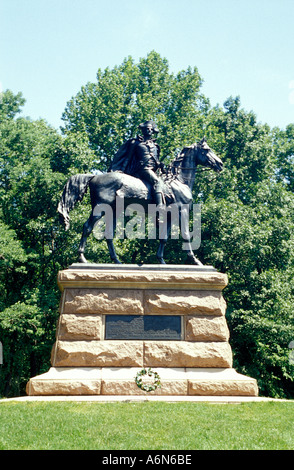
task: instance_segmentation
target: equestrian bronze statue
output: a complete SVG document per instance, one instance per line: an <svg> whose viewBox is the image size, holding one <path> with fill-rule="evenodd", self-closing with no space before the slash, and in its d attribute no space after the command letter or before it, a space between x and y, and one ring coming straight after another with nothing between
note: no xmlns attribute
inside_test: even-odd
<svg viewBox="0 0 294 470"><path fill-rule="evenodd" d="M218 172L222 171L223 165L221 160L209 147L205 139L184 148L166 169L160 158L160 149L153 135L159 132L154 121L147 121L139 126L142 134L125 142L115 155L109 171L98 175L88 174L78 174L70 177L65 186L58 207L60 219L66 230L70 229L69 214L77 202L82 200L85 193L89 188L92 210L90 216L83 226L83 232L78 250L80 263L87 263L84 253L87 239L97 222L106 213L98 208L110 207L113 218L110 230L105 229L105 238L107 242L111 260L116 263L120 263L116 253L113 241L115 237L117 214L117 198L124 202L122 207L126 208L131 204L137 203L146 209L151 203L162 211L172 206L178 210L180 219L184 221L181 233L183 237L187 241L186 248L188 258L191 263L198 265L202 264L195 256L189 240L189 210L191 209L193 200L192 191L198 166L202 166ZM159 237L159 247L157 253L158 262L164 265L164 248L171 231L170 218L167 218L167 226L163 236Z"/></svg>

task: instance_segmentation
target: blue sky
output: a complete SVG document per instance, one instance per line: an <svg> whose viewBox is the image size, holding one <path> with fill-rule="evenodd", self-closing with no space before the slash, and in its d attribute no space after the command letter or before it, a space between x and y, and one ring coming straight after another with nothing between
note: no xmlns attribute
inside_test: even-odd
<svg viewBox="0 0 294 470"><path fill-rule="evenodd" d="M23 113L33 119L43 118L57 129L61 124L61 116L68 100L73 96L89 81L95 81L97 70L121 64L125 57L130 55L137 61L153 49L168 60L171 73L196 66L204 82L202 91L210 100L212 105L221 104L230 96L240 96L242 108L255 113L259 122L283 128L294 120L294 0L57 0L0 0L0 85L2 90L10 89L15 93L21 91L27 101Z"/></svg>

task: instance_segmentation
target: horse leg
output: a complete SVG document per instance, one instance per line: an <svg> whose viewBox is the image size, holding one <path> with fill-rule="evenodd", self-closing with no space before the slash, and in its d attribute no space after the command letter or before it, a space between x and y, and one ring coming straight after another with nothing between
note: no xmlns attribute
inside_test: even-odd
<svg viewBox="0 0 294 470"><path fill-rule="evenodd" d="M189 223L189 214L187 210L182 208L182 210L180 214L181 224L181 230L183 239L186 240L185 242L188 247L187 252L187 257L190 263L193 264L201 266L204 265L198 259L195 255L192 249L190 240ZM184 217L181 216L184 215ZM184 221L183 223L181 222Z"/></svg>
<svg viewBox="0 0 294 470"><path fill-rule="evenodd" d="M165 246L171 230L171 222L169 216L167 222L167 227L166 232L164 235L164 237L160 238L160 242L158 250L156 255L158 260L160 264L166 264L164 260L164 252Z"/></svg>
<svg viewBox="0 0 294 470"><path fill-rule="evenodd" d="M116 215L114 210L113 213L113 232L111 237L106 239L109 251L110 256L112 261L114 261L115 264L122 264L117 256L114 245L113 240L115 232L116 224Z"/></svg>
<svg viewBox="0 0 294 470"><path fill-rule="evenodd" d="M157 255L156 255L158 260L160 264L166 264L164 260L164 249L166 244L166 240L160 240L159 249L158 247Z"/></svg>
<svg viewBox="0 0 294 470"><path fill-rule="evenodd" d="M103 216L101 215L93 216L93 210L89 218L85 223L83 227L83 230L81 239L80 244L78 250L79 255L78 262L81 263L86 263L88 262L85 257L84 254L86 243L88 237L92 231L96 222Z"/></svg>
<svg viewBox="0 0 294 470"><path fill-rule="evenodd" d="M187 255L188 260L193 264L200 266L203 266L203 264L195 255L191 247L190 242L188 242L189 246L189 249Z"/></svg>
<svg viewBox="0 0 294 470"><path fill-rule="evenodd" d="M114 239L106 239L109 251L110 256L112 261L114 261L115 264L121 264L120 260L118 258L114 247L113 240Z"/></svg>

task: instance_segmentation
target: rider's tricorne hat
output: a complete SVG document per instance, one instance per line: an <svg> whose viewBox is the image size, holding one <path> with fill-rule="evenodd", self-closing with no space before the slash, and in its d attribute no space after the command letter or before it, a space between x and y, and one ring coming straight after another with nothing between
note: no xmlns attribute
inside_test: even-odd
<svg viewBox="0 0 294 470"><path fill-rule="evenodd" d="M158 134L159 130L155 122L151 120L147 120L149 121L145 121L145 122L140 124L139 127L141 129L148 126L148 125L152 125L153 130L156 134L157 132Z"/></svg>

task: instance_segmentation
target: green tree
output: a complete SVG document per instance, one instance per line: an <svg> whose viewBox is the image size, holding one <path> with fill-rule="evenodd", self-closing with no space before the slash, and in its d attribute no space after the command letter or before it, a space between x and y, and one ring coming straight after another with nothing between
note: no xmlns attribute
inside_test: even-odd
<svg viewBox="0 0 294 470"><path fill-rule="evenodd" d="M1 369L0 394L10 395L24 393L25 378L48 366L50 356L49 345L53 340L57 313L58 297L56 286L56 271L60 266L55 247L57 221L56 212L57 201L64 175L51 169L51 161L62 152L63 138L42 120L34 121L17 116L24 101L19 93L15 97L11 91L5 91L1 97L1 110L3 118L0 124L0 224L1 231L0 244L0 280L1 290L0 337L4 347L4 364Z"/></svg>
<svg viewBox="0 0 294 470"><path fill-rule="evenodd" d="M0 121L2 122L3 120L12 119L21 112L21 108L25 103L25 99L20 92L15 96L10 90L6 90L6 92L0 92Z"/></svg>
<svg viewBox="0 0 294 470"><path fill-rule="evenodd" d="M276 157L276 178L283 183L286 188L290 191L294 192L294 124L289 124L284 131L276 127L273 131L273 140L274 150Z"/></svg>
<svg viewBox="0 0 294 470"><path fill-rule="evenodd" d="M73 213L71 233L65 233L59 225L57 207L64 185L70 175L80 172L91 172L95 166L95 154L89 147L87 138L81 133L64 137L42 120L35 121L17 116L24 101L20 94L14 95L8 90L2 94L3 118L0 124L0 274L1 297L0 302L0 337L4 347L4 364L1 369L0 394L11 395L23 394L25 385L29 377L46 371L50 365L50 353L54 340L60 293L56 283L57 272L71 264L76 258L72 246L77 244L81 235L82 225L88 216L89 202L86 196L84 204ZM93 243L93 252L103 257L100 246Z"/></svg>
<svg viewBox="0 0 294 470"><path fill-rule="evenodd" d="M168 62L153 51L143 58L136 65L131 57L127 58L121 65L115 67L111 71L108 67L103 71L99 69L97 73L97 82L84 85L78 94L69 101L63 115L64 126L63 131L65 135L81 133L88 137L90 148L95 152L97 159L97 168L101 170L107 170L114 154L126 139L136 134L138 130L138 126L143 120L154 119L158 124L161 131L158 137L158 141L162 149L162 156L167 157L177 148L196 141L202 137L203 115L208 107L208 102L199 92L202 81L196 68L190 68L175 75L169 72Z"/></svg>
<svg viewBox="0 0 294 470"><path fill-rule="evenodd" d="M240 100L230 98L224 105L224 109L217 107L211 110L208 132L225 164L225 170L221 175L209 183L208 190L205 186L207 176L201 174L196 184L195 198L202 203L202 243L199 257L229 275L229 284L224 293L228 305L227 318L229 323L234 356L234 365L240 372L244 372L257 378L261 391L264 395L293 397L293 383L294 375L293 366L289 364L289 343L294 336L294 326L292 308L294 290L293 279L294 260L293 255L294 235L294 201L289 178L291 170L291 152L285 142L285 133L277 129L273 131L266 125L258 124L253 113L248 113L240 109Z"/></svg>

